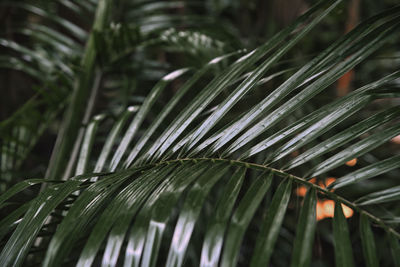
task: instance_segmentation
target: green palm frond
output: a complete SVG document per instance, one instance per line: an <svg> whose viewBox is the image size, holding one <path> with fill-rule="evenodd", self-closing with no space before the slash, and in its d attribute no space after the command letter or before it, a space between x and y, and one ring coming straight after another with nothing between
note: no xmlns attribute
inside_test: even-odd
<svg viewBox="0 0 400 267"><path fill-rule="evenodd" d="M278 63L343 1L321 1L262 45L250 51L230 46L210 34L210 22L215 18L170 14L164 10L191 5L180 1L163 2L145 1L121 4L121 8L113 9L112 1L58 1L78 14L91 13L94 19L90 34L60 17L50 16L47 11L23 4L18 6L63 26L68 33L58 32L41 25L25 29L23 33L35 36L35 42L53 48L47 55L4 39L0 43L16 51L18 55L30 55L32 60L23 63L19 69L38 78L39 84L53 88L65 74L65 90L61 102L67 105L62 123L45 178L23 180L0 195L0 208L14 207L13 197L40 183L42 190L0 219L1 254L0 265L87 266L309 266L315 263L316 240L321 237L320 226L324 230L323 236L334 251L330 265L343 266L392 266L399 263L399 207L400 191L398 182L399 156L388 153L375 156L372 152L400 134L399 118L400 109L394 100L399 97L400 72L396 66L380 78L363 81L363 85L342 98L328 99L321 97L335 81L386 46L393 46L400 29L400 6L394 7L366 20L300 67L282 68ZM151 66L151 53L157 50L183 53L198 59L194 67L181 66L173 70L168 66L161 67L163 76L149 87L148 80L132 77L146 87L146 95L138 105L120 105L117 110L110 104L93 117L94 104L101 89L108 91L107 83L119 82L141 68L133 61L139 57ZM316 217L318 200L332 200L332 226L321 225L327 221L318 222ZM6 149L15 143L26 149L23 139L11 135L0 155L5 167L13 168ZM45 107L48 113L33 115L37 121L49 124L62 108ZM330 176L339 177L327 187L309 180L315 176L320 183ZM358 157L360 168L352 171L343 164ZM5 125L12 131L18 131L19 121L13 117ZM307 187L304 199L294 196L293 189ZM33 113L41 101L22 107ZM57 75L42 81L50 66ZM344 206L355 211L352 218L345 217ZM275 85L267 91L262 84L273 81ZM379 184L371 186L374 177L379 177ZM178 26L184 22L189 29L180 30ZM123 88L112 89L122 95ZM171 97L167 92L171 88L175 91ZM42 34L53 38L41 38Z"/></svg>

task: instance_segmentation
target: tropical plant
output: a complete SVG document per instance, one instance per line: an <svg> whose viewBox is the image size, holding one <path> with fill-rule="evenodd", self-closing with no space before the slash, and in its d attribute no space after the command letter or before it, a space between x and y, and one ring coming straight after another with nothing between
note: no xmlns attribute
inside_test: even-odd
<svg viewBox="0 0 400 267"><path fill-rule="evenodd" d="M334 10L341 8L342 0L320 1L288 26L253 49L247 50L232 22L218 19L218 10L198 2L164 1L57 0L50 3L44 1L2 2L3 6L16 11L26 24L13 29L22 41L16 42L6 36L0 42L4 52L0 60L2 69L13 69L29 77L37 93L1 125L1 242L0 266L67 266L71 265L84 266L198 266L310 266L400 266L399 224L400 213L399 150L388 142L400 133L399 80L398 61L378 65L376 58L394 50L400 28L400 5L382 11L364 21L309 60L290 60L292 50ZM46 131L52 131L62 121L47 170L24 170L24 162L32 156L32 150ZM340 77L360 64L377 68L382 77L363 76L359 88L340 98L332 96L332 86ZM321 200L331 201L331 218L317 221L318 205ZM353 159L358 159L356 171L344 164ZM293 194L307 188L306 196ZM328 185L327 177L340 177Z"/></svg>

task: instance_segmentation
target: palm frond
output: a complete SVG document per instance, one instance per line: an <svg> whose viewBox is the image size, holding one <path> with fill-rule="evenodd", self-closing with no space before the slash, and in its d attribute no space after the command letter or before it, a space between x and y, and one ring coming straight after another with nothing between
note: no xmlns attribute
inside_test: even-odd
<svg viewBox="0 0 400 267"><path fill-rule="evenodd" d="M0 43L32 58L36 64L49 64L68 76L67 90L70 97L62 126L45 179L29 179L16 184L0 196L0 208L9 207L14 196L35 185L42 184L42 190L29 201L25 202L0 221L0 236L4 242L0 256L0 266L20 266L26 263L47 266L71 265L134 266L181 266L185 265L220 266L248 265L253 266L277 265L274 256L285 234L289 232L291 256L281 260L285 266L309 266L314 260L314 247L320 224L317 220L318 204L323 199L332 202L332 237L327 241L333 247L336 266L378 266L380 261L398 263L399 234L399 210L396 204L400 196L398 182L391 173L399 168L399 155L370 156L372 152L400 133L399 108L393 101L397 96L400 74L396 67L382 78L363 82L363 86L337 100L319 98L338 78L367 59L385 45L391 45L399 32L400 6L380 13L359 24L354 30L339 39L302 67L294 69L277 69L279 61L343 1L321 1L264 44L249 52L245 50L233 51L218 40L194 30L183 31L167 30L176 20L208 24L207 19L183 16L153 15L164 9L181 7L183 3L177 1L157 3L146 1L132 4L137 10L126 12L125 24L113 24L112 1L100 0L94 12L95 1L84 1L80 4L70 1L59 1L74 12L93 12L94 22L88 36L63 19L50 16L47 11L23 4L17 6L61 24L78 42L86 42L85 49L63 35L47 44L55 50L47 56L61 55L66 59L71 55L69 64L54 57L45 58L38 52L8 41ZM219 48L214 57L198 68L182 68L165 74L150 90L139 106L129 106L121 108L116 119L109 118L109 110L92 117L97 92L113 79L111 73L121 78L129 71L126 65L115 67L120 60L131 60L135 51L139 54L157 44L165 48L165 41L183 45L177 48L201 57L203 45L207 49ZM388 259L389 251L382 251L376 246L378 233L386 232L394 259ZM292 196L294 187L303 186L308 191L302 201ZM371 192L364 184L377 175L383 182ZM344 163L358 157L360 169L353 171L343 168ZM22 70L39 78L43 71L24 63ZM261 85L268 80L281 84L267 93ZM329 185L321 184L329 176L341 177ZM80 59L79 72L69 66L76 58ZM58 35L44 26L42 34L54 37ZM178 90L169 100L165 92L172 87ZM345 207L356 213L350 220L346 218ZM18 120L10 120L11 129L18 129ZM263 94L261 99L250 99L253 92ZM354 223L359 218L359 231L353 231ZM370 106L378 106L373 112L363 113ZM130 27L134 18L141 18L135 27ZM358 194L348 193L356 187ZM311 182L315 176L320 183ZM7 153L2 150L2 161ZM123 52L112 49L115 45ZM51 80L54 86L59 79ZM281 75L288 75L282 82Z"/></svg>

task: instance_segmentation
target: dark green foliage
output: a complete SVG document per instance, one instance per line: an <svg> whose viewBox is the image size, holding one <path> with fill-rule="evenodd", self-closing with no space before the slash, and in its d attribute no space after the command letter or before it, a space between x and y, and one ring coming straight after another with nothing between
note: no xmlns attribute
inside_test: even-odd
<svg viewBox="0 0 400 267"><path fill-rule="evenodd" d="M346 35L331 37L326 34L318 40L315 36L341 16L346 0L320 0L279 31L269 28L264 30L252 16L258 13L255 6L260 1L158 1L62 0L52 1L1 2L1 6L19 15L8 19L15 36L2 32L0 66L5 73L15 73L32 93L28 101L0 123L0 238L0 266L201 266L380 266L399 265L399 147L391 139L400 135L399 116L399 65L394 51L399 40L400 6L377 10ZM353 82L355 89L339 99L335 94L335 82L352 69L359 75ZM325 220L317 220L319 204L329 199L333 205ZM339 177L330 187L323 185L326 177ZM355 168L344 164L355 157L359 160ZM305 198L292 190L307 187ZM346 206L355 212L350 219L342 208ZM326 46L321 53L312 42ZM38 153L42 147L53 152ZM246 19L255 25L244 27ZM235 16L242 19L241 23L232 21ZM3 83L13 89L18 85ZM313 55L298 56L312 51Z"/></svg>

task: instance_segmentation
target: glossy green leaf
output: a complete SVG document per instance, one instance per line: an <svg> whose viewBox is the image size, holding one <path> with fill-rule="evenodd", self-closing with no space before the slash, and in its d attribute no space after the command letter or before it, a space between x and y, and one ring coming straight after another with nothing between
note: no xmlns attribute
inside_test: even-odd
<svg viewBox="0 0 400 267"><path fill-rule="evenodd" d="M371 205L389 202L392 201L396 201L400 200L400 186L394 186L394 187L376 192L371 193L356 200L355 203L356 203L361 206L364 205Z"/></svg>
<svg viewBox="0 0 400 267"><path fill-rule="evenodd" d="M312 177L317 176L330 170L352 159L360 156L370 151L375 148L394 137L400 133L400 125L394 125L372 135L350 146L319 164L312 169L307 176Z"/></svg>
<svg viewBox="0 0 400 267"><path fill-rule="evenodd" d="M139 153L146 143L157 129L165 118L179 102L182 97L187 93L190 88L214 66L218 63L225 59L238 53L232 53L227 55L215 58L198 71L187 81L185 83L174 96L163 110L154 121L149 129L145 132L141 138L136 144L129 155L124 164L125 167L128 167ZM148 159L142 157L141 161ZM144 155L148 156L151 151Z"/></svg>
<svg viewBox="0 0 400 267"><path fill-rule="evenodd" d="M166 266L182 266L184 258L190 238L193 232L194 227L203 205L205 199L211 189L228 170L227 166L215 165L200 176L189 191L183 205L175 228L167 258Z"/></svg>
<svg viewBox="0 0 400 267"><path fill-rule="evenodd" d="M3 238L11 229L16 227L22 220L21 218L25 213L28 209L31 204L31 202L27 202L16 209L10 214L8 215L0 221L0 240L4 239Z"/></svg>
<svg viewBox="0 0 400 267"><path fill-rule="evenodd" d="M320 156L348 142L353 140L357 137L386 123L400 115L400 107L393 107L381 112L362 121L346 129L326 140L311 148L294 159L287 164L286 169L291 169L304 163Z"/></svg>
<svg viewBox="0 0 400 267"><path fill-rule="evenodd" d="M292 182L289 178L285 181L281 182L281 183L275 193L270 205L267 209L267 214L261 228L260 233L257 239L250 266L268 266L272 254L280 231L289 201L291 193L292 186Z"/></svg>
<svg viewBox="0 0 400 267"><path fill-rule="evenodd" d="M247 131L227 148L223 155L228 156L267 130L285 117L284 115L288 115L307 101L320 92L333 82L355 66L381 46L386 42L390 40L391 35L397 25L390 26L393 22L385 23L370 33L372 40L368 40L369 42L358 50L348 58L336 65L331 69L297 95L272 112Z"/></svg>
<svg viewBox="0 0 400 267"><path fill-rule="evenodd" d="M151 218L144 219L144 224L148 224L147 236L143 245L143 252L141 266L156 266L157 260L162 239L165 229L167 229L167 224L175 206L185 189L197 179L207 171L206 168L211 166L206 162L196 164L190 169L187 168L178 174L174 174L171 178L171 180L165 180L164 183L167 186L157 195L157 198L152 201L148 201L146 204L147 210L142 209L142 218L151 215ZM139 229L134 228L131 233L129 246L135 241L135 243L141 243L138 239L134 237L133 232L137 232L144 227L140 227ZM134 263L136 264L140 258L135 258ZM135 246L135 251L138 251L139 246ZM126 260L125 267L129 264ZM147 212L150 207L151 212Z"/></svg>
<svg viewBox="0 0 400 267"><path fill-rule="evenodd" d="M396 168L400 167L400 156L395 156L372 164L368 165L370 166L365 167L339 178L333 183L329 186L333 189L335 189L350 185L355 183L361 181L377 176L392 170Z"/></svg>
<svg viewBox="0 0 400 267"><path fill-rule="evenodd" d="M314 238L316 225L316 204L317 202L315 189L311 187L308 191L304 200L303 207L301 208L300 215L296 230L296 237L293 246L293 252L291 264L292 267L298 267L309 266L311 261L312 251L312 247L314 242Z"/></svg>
<svg viewBox="0 0 400 267"><path fill-rule="evenodd" d="M195 131L190 137L186 149L190 149L199 142L202 137L235 105L243 96L256 86L258 82L271 66L277 61L290 49L299 41L326 15L341 1L337 1L336 3L325 10L322 15L318 17L306 26L293 38L283 46L281 46L279 50L261 64L238 86L218 107Z"/></svg>
<svg viewBox="0 0 400 267"><path fill-rule="evenodd" d="M240 249L245 232L249 225L251 220L262 201L271 184L273 176L272 171L268 174L264 173L258 177L257 177L241 200L231 219L224 243L222 256L220 265L224 267L236 265L240 251Z"/></svg>
<svg viewBox="0 0 400 267"><path fill-rule="evenodd" d="M113 171L116 169L128 147L134 136L137 132L139 128L145 117L161 93L164 88L168 85L168 83L174 80L188 71L188 68L177 70L163 77L163 79L157 83L149 94L131 123L128 128L111 160L110 166L110 170Z"/></svg>
<svg viewBox="0 0 400 267"><path fill-rule="evenodd" d="M93 217L100 211L104 204L118 187L125 181L131 177L137 170L126 170L126 171L114 174L102 179L88 187L87 190L83 191L78 198L73 204L57 229L56 233L52 237L42 266L52 266L59 265L64 257L66 257L74 245L74 242L87 230L88 224Z"/></svg>
<svg viewBox="0 0 400 267"><path fill-rule="evenodd" d="M333 220L332 224L333 224L334 241L335 255L335 262L337 267L350 267L354 266L352 246L350 238L350 234L348 228L347 222L342 209L341 203L335 202L335 208Z"/></svg>
<svg viewBox="0 0 400 267"><path fill-rule="evenodd" d="M332 103L332 105L326 106L321 110L317 110L296 124L295 126L291 125L276 134L269 137L253 147L242 156L245 157L249 157L264 150L279 141L298 130L312 123L309 127L291 139L286 144L275 150L273 155L271 156L271 161L276 161L296 150L319 136L334 126L347 118L362 108L372 100L370 96L359 93L352 96L341 99Z"/></svg>
<svg viewBox="0 0 400 267"><path fill-rule="evenodd" d="M117 220L110 233L106 247L106 252L103 257L103 263L109 265L115 265L123 243L124 236L128 236L128 243L126 248L124 266L139 266L145 240L146 229L152 209L156 209L157 205L161 205L168 203L173 206L173 200L169 202L165 202L161 200L163 195L170 196L170 190L169 186L173 187L177 177L186 177L191 174L192 179L196 178L199 173L204 170L205 165L201 165L193 166L187 163L177 167L172 173L163 175L156 188L147 199L136 216L135 221L131 229L129 235L127 232L131 224L131 221L134 215L131 211L125 212L126 208L121 208L122 220ZM131 205L129 209L137 209L137 205ZM177 191L173 193L180 194L183 189ZM140 185L138 185L138 192L140 192Z"/></svg>
<svg viewBox="0 0 400 267"><path fill-rule="evenodd" d="M265 99L254 107L244 116L233 125L226 130L222 138L213 146L213 150L215 151L220 148L229 141L243 129L262 114L269 110L273 104L280 100L298 86L311 79L309 77L319 69L324 68L330 64L337 63L341 58L345 59L346 53L350 52L352 47L346 47L355 40L369 33L376 28L375 22L391 14L398 12L394 9L382 14L377 15L362 23L355 29L347 35L340 39L318 56L302 68L295 74L293 75ZM322 71L324 74L326 71ZM312 76L313 77L317 75L317 74Z"/></svg>
<svg viewBox="0 0 400 267"><path fill-rule="evenodd" d="M51 183L52 182L44 179L27 179L15 185L2 194L0 196L0 208L1 208L3 203L10 198L19 193L25 189L29 187L37 184L49 182Z"/></svg>
<svg viewBox="0 0 400 267"><path fill-rule="evenodd" d="M328 115L308 128L304 131L293 138L287 143L276 151L275 152L276 156L274 157L274 161L278 160L282 158L292 152L300 148L311 141L315 139L349 117L357 112L364 107L374 99L368 95L360 95L351 100L343 105L337 105L338 108Z"/></svg>
<svg viewBox="0 0 400 267"><path fill-rule="evenodd" d="M394 261L394 265L395 267L399 267L400 265L400 256L399 258L400 248L399 239L395 237L391 234L388 234L388 237L390 244L392 255Z"/></svg>
<svg viewBox="0 0 400 267"><path fill-rule="evenodd" d="M228 125L230 126L225 127L221 130L197 146L189 153L187 154L189 158L190 157L195 155L200 151L201 151L206 147L215 141L223 136L226 130L232 126L233 125ZM180 149L186 144L190 143L192 143L187 141L192 137L196 130L196 129L186 136L177 144L172 148L171 153L172 154ZM287 72L290 70L286 70L284 71L278 72L271 75L265 78L261 79L257 82L257 85L260 85L271 80L276 77ZM248 76L252 73L248 73L250 74L244 76Z"/></svg>
<svg viewBox="0 0 400 267"><path fill-rule="evenodd" d="M29 249L36 237L39 231L45 222L46 219L56 206L60 203L70 194L79 188L79 185L85 180L70 180L62 184L54 185L50 187L37 197L29 208L22 220L18 225L12 236L8 241L0 256L0 262L2 266L20 266L22 263Z"/></svg>
<svg viewBox="0 0 400 267"><path fill-rule="evenodd" d="M86 129L83 140L81 146L76 168L75 173L75 175L80 175L86 172L87 170L87 166L92 148L93 146L95 136L98 126L100 122L104 117L104 115L98 115L93 118L93 119L89 124Z"/></svg>
<svg viewBox="0 0 400 267"><path fill-rule="evenodd" d="M365 263L367 267L375 267L379 266L379 262L378 260L375 242L373 233L371 230L370 224L368 219L363 213L360 218L360 234L363 251L364 259L365 257Z"/></svg>
<svg viewBox="0 0 400 267"><path fill-rule="evenodd" d="M292 25L276 35L268 42L239 59L218 77L217 77L204 88L200 94L193 100L185 110L162 135L161 140L156 141L154 147L149 151L154 151L157 149L155 156L152 158L158 158L163 154L188 126L200 112L204 110L207 105L227 86L232 78L243 73L245 71L258 60L268 52L280 43L296 28L305 20L306 14L309 16L317 11L323 3L321 2L315 6L305 14L295 21ZM322 12L326 15L327 12ZM307 27L305 31L309 29Z"/></svg>
<svg viewBox="0 0 400 267"><path fill-rule="evenodd" d="M93 229L78 261L77 266L90 266L93 262L97 252L100 248L102 242L113 226L117 227L125 222L128 225L131 219L149 195L160 182L176 166L172 165L165 168L158 168L152 171L145 173L137 178L122 190L117 195L104 211ZM124 233L122 233L122 237L117 236L114 229L110 234L110 237L104 254L103 265L111 266L114 260L113 253L109 252L110 248L117 250L121 245L124 237ZM143 190L142 186L147 189Z"/></svg>
<svg viewBox="0 0 400 267"><path fill-rule="evenodd" d="M343 56L343 52L348 44L355 39L356 39L366 30L370 33L373 23L366 23L361 26L335 43L317 57L300 69L297 73L293 75L266 98L261 102L255 106L244 116L229 128L224 131L224 135L213 146L213 151L216 151L226 144L242 130L244 129L263 114L265 114L270 108L293 90L307 81L312 80L312 77L319 76L319 74L325 72L324 68L333 63L339 62L340 57L337 55ZM371 19L371 22L381 18L378 16ZM320 15L324 16L325 14Z"/></svg>
<svg viewBox="0 0 400 267"><path fill-rule="evenodd" d="M94 172L98 172L102 171L105 167L105 165L106 161L112 150L112 148L118 136L126 122L132 114L136 111L136 107L130 105L115 124L108 135L105 143L104 144L94 168ZM95 181L98 179L91 179L91 181Z"/></svg>
<svg viewBox="0 0 400 267"><path fill-rule="evenodd" d="M220 256L222 248L225 231L228 224L228 221L237 198L241 188L245 176L246 168L239 168L235 173L230 179L223 192L220 199L216 206L215 215L212 220L208 225L203 244L201 255L201 259L200 266L204 267L209 266L217 266Z"/></svg>
<svg viewBox="0 0 400 267"><path fill-rule="evenodd" d="M379 238L376 245L369 223L390 236L391 246L397 262L399 216L395 205L400 198L400 190L396 182L400 158L394 154L397 138L391 141L389 150L374 150L400 133L398 122L400 111L395 98L399 96L400 71L396 71L397 55L394 48L399 31L400 5L394 6L363 21L351 31L338 38L320 54L305 48L306 53L287 53L308 35L313 41L319 24L323 28L341 17L347 2L340 0L321 0L282 31L265 39L275 25L262 28L257 22L250 31L240 26L254 21L258 11L242 1L160 1L148 0L126 1L117 5L112 0L58 0L53 2L37 1L33 4L24 1L0 3L18 16L8 17L0 44L5 52L0 58L0 67L7 69L5 91L29 84L23 91L34 90L34 95L12 115L0 124L0 194L0 208L1 266L37 265L120 266L189 266L282 265L303 266L325 264L329 257L313 259L317 194L336 201L333 231L322 221L318 246L327 247L334 245L337 266L365 265L374 266L379 263L374 253L382 253L382 263L391 265L387 244ZM361 241L352 242L340 202L353 208L355 218L361 214L360 231ZM350 87L361 87L340 98L334 98L334 83L350 70L357 74ZM42 138L45 143L52 142L54 133L58 134L51 158L28 158L46 151L38 141L47 128L50 138ZM301 197L312 174L318 174L317 181L303 198L291 201L292 183L298 184L296 194ZM323 173L334 170L341 178L325 190ZM360 169L352 171L342 163L360 155ZM100 125L98 121L88 122L94 111L111 118ZM273 175L279 176L283 181L268 194ZM36 173L44 173L47 165L46 180L27 179ZM360 186L346 187L344 192L329 190L360 182ZM339 12L324 24L319 23L331 12ZM247 19L234 21L229 16L237 13ZM16 85L7 83L9 70L13 81L21 79ZM290 161L283 159L296 156L294 152L304 153ZM85 175L70 178L74 172ZM299 208L300 216L292 227ZM376 79L386 72L390 75ZM378 176L376 180L363 181Z"/></svg>

